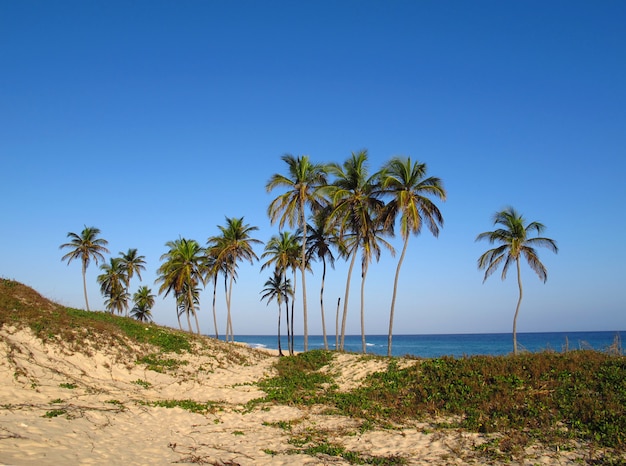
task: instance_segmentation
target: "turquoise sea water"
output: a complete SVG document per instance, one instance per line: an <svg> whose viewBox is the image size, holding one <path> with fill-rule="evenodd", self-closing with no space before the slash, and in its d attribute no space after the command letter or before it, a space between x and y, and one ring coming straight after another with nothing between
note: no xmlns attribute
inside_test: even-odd
<svg viewBox="0 0 626 466"><path fill-rule="evenodd" d="M392 352L394 356L409 355L428 358L446 356L458 357L476 355L504 355L512 352L512 336L509 332L497 334L454 334L432 335L393 335ZM602 332L571 332L517 333L518 349L525 351L536 352L546 350L559 351L581 349L605 350L616 342L621 346L626 331L604 331ZM235 335L235 340L259 348L278 349L277 337L269 335ZM368 335L366 339L368 353L383 355L387 355L387 335ZM350 352L362 352L361 335L346 335L344 349ZM322 335L309 336L308 343L309 350L324 348ZM295 336L295 351L303 351L303 336ZM328 337L329 349L335 349L335 335ZM280 341L284 352L287 353L287 340L285 336Z"/></svg>

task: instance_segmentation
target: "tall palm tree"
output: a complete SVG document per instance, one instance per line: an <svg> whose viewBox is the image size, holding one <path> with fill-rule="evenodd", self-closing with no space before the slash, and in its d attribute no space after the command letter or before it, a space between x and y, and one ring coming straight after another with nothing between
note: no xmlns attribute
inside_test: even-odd
<svg viewBox="0 0 626 466"><path fill-rule="evenodd" d="M446 192L440 179L435 177L426 177L427 167L425 163L413 162L410 157L406 158L395 157L385 165L379 175L383 191L387 194L392 196L392 200L387 204L388 214L387 221L394 221L400 214L400 232L404 242L401 254L396 268L390 314L388 338L388 356L392 355L392 339L394 315L398 281L400 272L408 245L410 234L418 236L424 223L436 238L439 233L439 228L444 222L442 214L431 198L446 200Z"/></svg>
<svg viewBox="0 0 626 466"><path fill-rule="evenodd" d="M115 309L121 314L128 306L128 292L126 286L127 280L127 271L121 258L110 258L109 263L105 263L99 268L104 272L97 277L102 295L106 298L108 303L107 308L112 314Z"/></svg>
<svg viewBox="0 0 626 466"><path fill-rule="evenodd" d="M133 296L133 301L134 305L131 311L131 316L136 319L142 322L152 322L152 317L151 310L155 302L155 295L153 294L151 289L146 286L141 286Z"/></svg>
<svg viewBox="0 0 626 466"><path fill-rule="evenodd" d="M330 221L330 209L326 208L319 211L313 218L313 224L308 224L307 251L307 263L314 259L322 260L323 269L320 290L320 305L324 347L327 351L328 347L325 318L324 301L324 291L327 261L334 269L335 257L332 251L333 246L337 246L338 241L336 224Z"/></svg>
<svg viewBox="0 0 626 466"><path fill-rule="evenodd" d="M308 326L306 288L306 278L305 274L306 262L305 258L307 233L306 210L308 206L315 210L322 199L320 188L326 184L326 166L319 164L313 164L307 155L295 157L289 153L281 157L288 167L288 175L274 174L267 183L266 188L268 192L278 187L286 188L287 192L280 195L269 204L268 212L272 225L279 219L279 226L281 230L287 222L291 228L297 225L302 232L300 268L302 279L303 318L304 342L304 351L308 351Z"/></svg>
<svg viewBox="0 0 626 466"><path fill-rule="evenodd" d="M103 253L110 253L106 247L108 243L105 239L99 238L100 229L93 227L85 227L80 234L69 232L66 236L71 239L70 242L61 245L59 249L72 248L71 251L64 255L61 260L63 261L67 260L68 264L74 259L80 259L82 264L82 271L84 294L86 306L86 310L89 311L89 307L86 283L86 270L92 258L97 265L100 260L104 261Z"/></svg>
<svg viewBox="0 0 626 466"><path fill-rule="evenodd" d="M190 320L190 314L194 316L196 325L197 333L201 334L196 309L196 301L193 293L199 283L204 283L203 279L205 272L203 265L204 251L197 241L183 238L166 243L169 249L167 253L163 254L160 259L163 263L157 271L158 275L156 282L161 283L159 294L164 292L166 297L173 290L176 299L177 313L179 304L184 303L190 332L193 332Z"/></svg>
<svg viewBox="0 0 626 466"><path fill-rule="evenodd" d="M293 293L290 282L284 275L282 271L278 267L274 269L273 275L265 282L261 298L262 300L267 299L267 305L274 299L276 299L278 306L278 330L277 332L279 356L283 356L281 344L281 335L280 331L281 325L281 308L282 302L287 300L289 295Z"/></svg>
<svg viewBox="0 0 626 466"><path fill-rule="evenodd" d="M291 295L286 297L286 302L291 298L291 319L289 313L287 309L287 322L289 349L289 353L293 355L294 347L294 322L293 307L295 299L293 295L295 293L296 277L296 271L300 266L299 254L301 249L301 237L298 232L294 234L288 231L283 231L271 238L267 243L261 259L268 258L266 262L262 264L261 271L273 264L283 277L283 281L287 280L286 275L287 269L291 267L293 274L293 286Z"/></svg>
<svg viewBox="0 0 626 466"><path fill-rule="evenodd" d="M346 243L345 249L346 257L351 257L344 300L341 333L340 350L344 349L348 302L351 276L357 253L364 237L368 235L385 205L380 198L382 193L377 183L377 177L369 175L367 163L367 151L363 150L357 153L352 153L342 166L335 164L330 164L328 168L329 173L334 176L334 181L322 190L328 194L333 206L331 217L338 223L340 239Z"/></svg>
<svg viewBox="0 0 626 466"><path fill-rule="evenodd" d="M546 227L542 224L535 221L527 223L521 214L510 206L501 211L496 212L493 218L495 224L502 227L495 230L481 233L476 237L476 241L487 240L491 244L498 244L500 245L485 252L478 258L478 269L485 269L484 282L502 263L502 280L504 280L510 265L514 262L517 270L519 296L513 322L513 344L514 354L518 353L516 333L516 323L522 299L523 293L520 269L520 257L524 257L531 268L545 284L547 280L547 270L540 260L534 246L545 247L555 253L559 252L555 240L539 236L529 237L533 231L538 235L542 234Z"/></svg>
<svg viewBox="0 0 626 466"><path fill-rule="evenodd" d="M208 239L209 248L218 263L223 263L229 279L229 283L227 297L227 320L226 341L230 337L234 342L234 334L232 326L231 307L232 290L234 281L236 277L236 269L240 261L249 261L252 265L254 260L259 260L253 249L253 244L261 244L261 241L250 236L252 232L258 230L258 227L249 225L244 223L244 218L226 218L226 226L218 226L221 232L221 236L215 236Z"/></svg>
<svg viewBox="0 0 626 466"><path fill-rule="evenodd" d="M120 251L119 254L123 265L126 270L127 278L126 286L130 289L130 282L134 275L136 274L140 281L142 280L141 275L141 271L145 269L145 256L139 255L137 249L133 248L129 248L126 254Z"/></svg>

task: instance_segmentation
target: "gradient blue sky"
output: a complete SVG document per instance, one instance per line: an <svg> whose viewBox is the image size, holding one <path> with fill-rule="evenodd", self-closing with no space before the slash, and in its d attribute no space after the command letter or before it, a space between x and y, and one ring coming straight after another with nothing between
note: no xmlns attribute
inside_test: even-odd
<svg viewBox="0 0 626 466"><path fill-rule="evenodd" d="M256 237L266 242L278 229L267 220L266 207L277 193L266 194L264 187L271 174L286 171L281 154L308 154L316 162L342 162L354 151L368 148L372 172L394 155L409 155L428 164L429 174L443 178L449 201L439 204L446 222L438 240L425 231L411 240L400 281L394 333L449 333L510 332L517 294L514 270L504 283L497 274L484 283L475 261L490 245L473 241L478 233L492 229L492 213L508 205L547 226L546 236L557 240L560 252L538 251L550 274L545 286L526 266L523 273L525 295L517 331L626 330L626 27L626 1L549 1L71 1L0 1L0 140L2 219L0 234L0 276L21 281L63 305L84 307L80 263L62 263L60 247L69 231L80 232L84 225L100 227L112 254L136 247L148 262L142 281L153 288L164 244L181 236L205 242L229 216L259 227ZM277 308L258 299L268 272L243 263L233 297L234 334L274 334ZM386 334L396 258L385 255L369 269L366 292L366 333ZM343 296L347 267L341 263L329 273L326 300L330 333L338 296ZM308 280L310 334L321 334L318 300L320 268ZM359 333L359 271L354 274L347 333ZM159 298L153 312L156 323L176 326L173 300ZM87 273L91 308L104 308L96 281L99 270L93 262ZM210 286L202 295L200 321L203 332L212 333ZM224 332L225 305L219 300L220 333Z"/></svg>

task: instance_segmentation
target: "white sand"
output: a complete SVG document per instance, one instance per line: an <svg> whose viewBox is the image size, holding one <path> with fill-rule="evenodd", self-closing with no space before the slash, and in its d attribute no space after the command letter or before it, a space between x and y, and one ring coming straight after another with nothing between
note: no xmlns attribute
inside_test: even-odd
<svg viewBox="0 0 626 466"><path fill-rule="evenodd" d="M411 465L430 464L479 464L483 460L472 447L487 441L481 435L453 430L436 430L426 423L400 426L396 429L377 429L359 433L360 421L322 413L321 407L306 409L275 405L246 408L246 402L264 395L254 383L272 373L275 353L214 341L184 358L188 363L166 374L148 370L118 348L107 351L84 348L85 354L70 351L57 344L43 343L26 330L0 328L0 465L163 465L175 463L262 465L294 465L350 464L337 456L290 454L295 448L289 439L303 433L313 432L330 442L362 455L401 456ZM342 390L353 388L370 373L384 368L384 361L337 353L331 369L341 373L339 379ZM525 458L514 464L577 464L584 452L529 451ZM148 406L147 402L190 399L199 403L216 402L220 406L214 413L196 414L183 409ZM280 428L278 422L288 423L292 429ZM53 410L63 410L62 414L52 417Z"/></svg>

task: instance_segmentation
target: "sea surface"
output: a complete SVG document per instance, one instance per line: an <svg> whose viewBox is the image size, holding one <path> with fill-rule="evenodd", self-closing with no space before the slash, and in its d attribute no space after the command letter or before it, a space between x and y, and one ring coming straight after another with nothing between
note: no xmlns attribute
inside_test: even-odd
<svg viewBox="0 0 626 466"><path fill-rule="evenodd" d="M444 356L459 357L477 355L504 355L512 353L512 333L499 333L497 334L452 334L430 335L394 335L392 342L392 356L410 355L415 357L432 358ZM518 347L519 351L538 352L547 350L560 352L569 350L590 349L605 351L617 343L620 353L624 353L622 343L626 331L603 331L599 332L567 332L517 333ZM278 340L276 335L235 335L235 340L256 348L278 349ZM366 352L372 354L387 355L387 335L368 335L366 339ZM346 335L344 349L349 352L362 352L361 335ZM318 335L308 335L308 350L324 348L323 336ZM303 336L295 336L295 351L303 351ZM328 335L328 349L335 349L335 336ZM280 341L284 353L288 352L287 338L283 336Z"/></svg>

